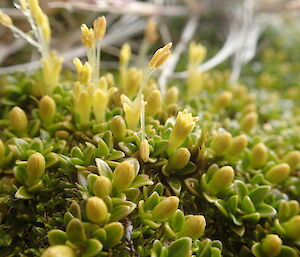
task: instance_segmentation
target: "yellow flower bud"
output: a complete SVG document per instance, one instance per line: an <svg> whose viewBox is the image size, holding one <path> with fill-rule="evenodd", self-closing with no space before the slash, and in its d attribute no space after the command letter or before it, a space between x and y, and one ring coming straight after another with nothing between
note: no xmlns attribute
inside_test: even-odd
<svg viewBox="0 0 300 257"><path fill-rule="evenodd" d="M145 112L147 116L153 116L153 117L160 111L161 105L162 100L160 91L158 90L153 90L148 96L146 99L146 101Z"/></svg>
<svg viewBox="0 0 300 257"><path fill-rule="evenodd" d="M78 100L75 105L76 105L75 107L76 111L79 116L79 120L80 124L87 124L90 120L90 115L92 106L91 105L91 98L89 94L85 91L83 91L79 93L79 95Z"/></svg>
<svg viewBox="0 0 300 257"><path fill-rule="evenodd" d="M143 161L143 162L147 162L149 159L150 153L149 144L147 140L148 139L144 139L141 143L140 146L140 156Z"/></svg>
<svg viewBox="0 0 300 257"><path fill-rule="evenodd" d="M75 257L77 256L73 249L68 246L64 245L56 245L48 248L46 250L42 255L41 257Z"/></svg>
<svg viewBox="0 0 300 257"><path fill-rule="evenodd" d="M113 175L113 184L115 188L119 191L122 191L130 187L130 186L134 180L136 175L135 172L134 167L132 163L128 161L123 161L122 163L118 164L118 165L115 169Z"/></svg>
<svg viewBox="0 0 300 257"><path fill-rule="evenodd" d="M192 117L192 115L190 112L189 114L187 110L182 111L184 112L179 112L177 116L176 121L170 136L170 143L171 147L175 148L181 145L189 134L190 134L199 118L197 117Z"/></svg>
<svg viewBox="0 0 300 257"><path fill-rule="evenodd" d="M45 124L51 124L53 121L56 111L56 104L54 100L50 97L48 96L44 96L39 102L39 109L40 117Z"/></svg>
<svg viewBox="0 0 300 257"><path fill-rule="evenodd" d="M52 51L47 59L45 58L41 58L42 64L44 87L45 94L51 94L54 88L58 86L60 74L62 63L62 58L58 56L56 52Z"/></svg>
<svg viewBox="0 0 300 257"><path fill-rule="evenodd" d="M100 40L104 37L106 30L106 20L105 16L101 16L103 17L99 17L94 21L93 26L95 34L95 36L96 40Z"/></svg>
<svg viewBox="0 0 300 257"><path fill-rule="evenodd" d="M300 164L300 151L292 151L290 152L286 155L284 156L283 161L288 164L289 164L292 171L298 168Z"/></svg>
<svg viewBox="0 0 300 257"><path fill-rule="evenodd" d="M182 230L180 231L179 236L182 237L189 237L193 239L194 240L196 240L202 236L204 232L206 224L206 220L205 220L204 216L200 215L194 215L189 217L188 217L184 224L184 226Z"/></svg>
<svg viewBox="0 0 300 257"><path fill-rule="evenodd" d="M231 134L227 132L223 132L219 134L214 138L213 139L211 143L210 148L213 149L216 155L219 156L225 153L229 148L231 144L232 138Z"/></svg>
<svg viewBox="0 0 300 257"><path fill-rule="evenodd" d="M273 257L277 256L281 252L282 242L282 241L278 235L273 234L269 234L262 240L262 244L261 244L263 252L269 257Z"/></svg>
<svg viewBox="0 0 300 257"><path fill-rule="evenodd" d="M87 62L83 65L80 60L79 58L75 58L74 57L73 62L76 68L78 75L78 80L81 84L85 85L90 81L92 72L92 68L90 64Z"/></svg>
<svg viewBox="0 0 300 257"><path fill-rule="evenodd" d="M241 136L237 136L232 139L231 144L227 152L227 155L230 157L232 157L240 155L246 149L248 142L248 140L246 136L244 135L239 135Z"/></svg>
<svg viewBox="0 0 300 257"><path fill-rule="evenodd" d="M130 97L134 97L137 93L140 86L143 78L143 74L142 70L135 68L130 68L127 73L128 77L127 76L127 81L126 85L125 90L126 95Z"/></svg>
<svg viewBox="0 0 300 257"><path fill-rule="evenodd" d="M291 219L283 224L283 226L286 232L286 236L289 238L294 239L292 240L299 241L300 239L300 215L298 215L291 218Z"/></svg>
<svg viewBox="0 0 300 257"><path fill-rule="evenodd" d="M122 47L120 53L120 64L123 65L128 65L128 63L131 57L131 48L129 44L127 43L125 43Z"/></svg>
<svg viewBox="0 0 300 257"><path fill-rule="evenodd" d="M89 48L93 48L95 45L95 34L93 29L89 29L84 23L81 27L82 36L81 37L82 42L85 47Z"/></svg>
<svg viewBox="0 0 300 257"><path fill-rule="evenodd" d="M249 133L257 124L258 120L258 116L256 112L252 112L250 113L249 113L243 117L240 123L241 128L245 133Z"/></svg>
<svg viewBox="0 0 300 257"><path fill-rule="evenodd" d="M194 41L190 43L189 48L189 62L193 65L200 65L203 61L206 55L207 50L203 45L199 44L196 44Z"/></svg>
<svg viewBox="0 0 300 257"><path fill-rule="evenodd" d="M259 168L263 166L266 162L268 158L268 150L264 144L262 143L260 143L256 145L251 149L251 162L253 167L255 168Z"/></svg>
<svg viewBox="0 0 300 257"><path fill-rule="evenodd" d="M27 131L28 121L26 114L22 109L17 106L10 110L8 117L11 126L18 136L20 136L26 134Z"/></svg>
<svg viewBox="0 0 300 257"><path fill-rule="evenodd" d="M231 185L234 178L234 171L232 167L230 166L224 166L216 171L213 175L211 179L208 184L207 189L209 194L215 195L226 188Z"/></svg>
<svg viewBox="0 0 300 257"><path fill-rule="evenodd" d="M269 181L275 184L283 182L288 176L290 172L290 167L287 163L283 163L274 166L265 173L265 178Z"/></svg>
<svg viewBox="0 0 300 257"><path fill-rule="evenodd" d="M125 119L127 123L129 129L136 130L140 117L142 106L142 101L143 101L142 97L137 97L133 102L125 95L121 95L121 100L125 114Z"/></svg>
<svg viewBox="0 0 300 257"><path fill-rule="evenodd" d="M170 196L161 201L156 205L152 211L152 215L154 220L158 220L159 221L167 219L174 214L178 207L179 203L179 198L174 196Z"/></svg>
<svg viewBox="0 0 300 257"><path fill-rule="evenodd" d="M0 10L0 24L4 26L8 27L13 25L12 19L6 14Z"/></svg>
<svg viewBox="0 0 300 257"><path fill-rule="evenodd" d="M149 18L147 24L145 31L145 37L148 42L153 44L154 43L157 41L158 37L157 29L157 25L154 20L153 18Z"/></svg>
<svg viewBox="0 0 300 257"><path fill-rule="evenodd" d="M232 93L229 91L225 91L220 94L219 94L215 100L214 105L215 109L218 110L222 109L226 107L231 103L232 99Z"/></svg>
<svg viewBox="0 0 300 257"><path fill-rule="evenodd" d="M86 213L87 217L91 222L98 223L102 223L106 220L108 216L108 212L107 207L104 201L100 198L96 196L92 197L91 197L87 200L86 209Z"/></svg>
<svg viewBox="0 0 300 257"><path fill-rule="evenodd" d="M113 136L114 139L118 141L122 140L126 135L126 125L124 120L122 116L118 115L115 115L117 116L114 116L111 122L111 129Z"/></svg>
<svg viewBox="0 0 300 257"><path fill-rule="evenodd" d="M177 148L174 153L174 154L170 156L169 160L169 164L168 164L170 169L181 169L185 167L188 163L190 159L191 155L190 151L186 148Z"/></svg>
<svg viewBox="0 0 300 257"><path fill-rule="evenodd" d="M179 95L179 91L177 87L173 86L174 87L169 88L166 93L165 98L165 104L168 106L177 102L178 100Z"/></svg>
<svg viewBox="0 0 300 257"><path fill-rule="evenodd" d="M106 73L104 76L107 82L108 88L114 87L115 85L114 75L111 73Z"/></svg>
<svg viewBox="0 0 300 257"><path fill-rule="evenodd" d="M112 191L112 183L108 178L104 176L101 176L97 178L93 185L93 191L96 196L102 198L105 196L110 195Z"/></svg>
<svg viewBox="0 0 300 257"><path fill-rule="evenodd" d="M45 172L45 159L43 155L39 153L35 153L29 156L27 163L27 183L28 185L32 185L36 184L43 175Z"/></svg>
<svg viewBox="0 0 300 257"><path fill-rule="evenodd" d="M170 48L172 47L172 43L168 43L168 44L164 46L164 47L157 50L153 56L149 63L149 68L157 68L163 64L169 57L171 55Z"/></svg>

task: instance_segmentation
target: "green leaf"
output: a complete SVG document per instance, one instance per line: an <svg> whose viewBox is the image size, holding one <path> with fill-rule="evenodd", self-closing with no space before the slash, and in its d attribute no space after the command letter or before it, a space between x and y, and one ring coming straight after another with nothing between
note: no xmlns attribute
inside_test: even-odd
<svg viewBox="0 0 300 257"><path fill-rule="evenodd" d="M174 232L179 232L183 227L185 221L185 217L182 211L180 210L178 210L170 217L169 222L169 223L171 227Z"/></svg>
<svg viewBox="0 0 300 257"><path fill-rule="evenodd" d="M145 210L151 210L160 202L160 198L159 194L155 191L146 199L144 207Z"/></svg>
<svg viewBox="0 0 300 257"><path fill-rule="evenodd" d="M124 229L123 225L119 222L114 222L105 226L104 229L106 233L106 239L104 244L104 248L107 249L107 250L112 248L118 244L119 244L122 238L124 233Z"/></svg>
<svg viewBox="0 0 300 257"><path fill-rule="evenodd" d="M149 176L145 174L140 174L136 176L133 182L130 187L137 188L139 188L145 186L153 185L153 182L150 178L149 180Z"/></svg>
<svg viewBox="0 0 300 257"><path fill-rule="evenodd" d="M184 176L194 173L197 169L197 165L192 162L189 162L185 167L179 170L177 170L175 171L176 175L183 176Z"/></svg>
<svg viewBox="0 0 300 257"><path fill-rule="evenodd" d="M255 208L249 196L245 196L242 201L241 206L242 210L246 212L247 213L251 213L255 212Z"/></svg>
<svg viewBox="0 0 300 257"><path fill-rule="evenodd" d="M166 180L169 185L175 194L178 196L180 193L182 186L180 179L175 177L166 177Z"/></svg>
<svg viewBox="0 0 300 257"><path fill-rule="evenodd" d="M99 156L103 157L107 157L109 155L110 151L109 147L107 145L104 140L100 138L98 144L98 148L97 152Z"/></svg>
<svg viewBox="0 0 300 257"><path fill-rule="evenodd" d="M249 214L248 214L241 216L242 219L249 222L253 223L257 223L258 222L260 218L260 214L257 212Z"/></svg>
<svg viewBox="0 0 300 257"><path fill-rule="evenodd" d="M238 195L233 195L233 197L232 195L226 203L227 208L229 212L235 213L237 209L238 205Z"/></svg>
<svg viewBox="0 0 300 257"><path fill-rule="evenodd" d="M234 184L235 184L235 187L239 196L240 201L246 196L248 195L248 190L246 186L242 181L238 180L236 180Z"/></svg>
<svg viewBox="0 0 300 257"><path fill-rule="evenodd" d="M80 148L76 146L72 148L71 153L71 157L73 158L77 158L83 160L84 160L84 155Z"/></svg>
<svg viewBox="0 0 300 257"><path fill-rule="evenodd" d="M27 175L26 168L22 166L16 166L14 170L14 175L18 182L22 183L20 184L25 184L27 179Z"/></svg>
<svg viewBox="0 0 300 257"><path fill-rule="evenodd" d="M29 194L24 186L21 186L17 191L15 194L15 197L19 199L29 199L33 198L33 195Z"/></svg>
<svg viewBox="0 0 300 257"><path fill-rule="evenodd" d="M99 175L102 175L108 177L111 181L112 179L112 173L113 175L112 171L106 162L99 158L96 158L96 164L98 169Z"/></svg>
<svg viewBox="0 0 300 257"><path fill-rule="evenodd" d="M110 155L108 155L110 156L105 159L107 160L118 160L125 157L125 156L124 152L120 151L112 151Z"/></svg>
<svg viewBox="0 0 300 257"><path fill-rule="evenodd" d="M169 145L169 141L167 140L160 140L159 142L155 143L154 148L154 150L152 154L151 155L155 157L156 156L160 155L161 154L165 151L166 151Z"/></svg>
<svg viewBox="0 0 300 257"><path fill-rule="evenodd" d="M168 248L168 257L183 257L187 256L190 251L192 246L192 242L191 238L187 237L183 237L183 238L178 239L171 244Z"/></svg>
<svg viewBox="0 0 300 257"><path fill-rule="evenodd" d="M265 204L260 204L262 205L257 206L256 211L259 212L261 217L263 218L268 217L272 217L276 215L277 213L276 209L269 205Z"/></svg>
<svg viewBox="0 0 300 257"><path fill-rule="evenodd" d="M267 195L267 194L271 189L271 187L269 186L259 186L254 189L249 193L249 197L250 197L254 205L256 206L262 202L265 198Z"/></svg>
<svg viewBox="0 0 300 257"><path fill-rule="evenodd" d="M276 257L297 257L299 256L296 251L292 248L287 246L282 246L282 248L280 254Z"/></svg>
<svg viewBox="0 0 300 257"><path fill-rule="evenodd" d="M122 219L127 216L133 211L131 207L126 205L119 205L115 207L114 207L110 217L110 221L112 222L113 221L117 221Z"/></svg>
<svg viewBox="0 0 300 257"><path fill-rule="evenodd" d="M81 221L79 219L75 218L69 222L66 230L69 240L73 243L77 244L84 243L86 239L86 237L83 225Z"/></svg>
<svg viewBox="0 0 300 257"><path fill-rule="evenodd" d="M93 232L92 236L97 239L103 244L106 240L107 236L105 230L102 228L101 228L97 229L97 230Z"/></svg>
<svg viewBox="0 0 300 257"><path fill-rule="evenodd" d="M85 250L81 256L84 257L93 257L97 255L102 250L103 246L97 239L89 239L86 241Z"/></svg>
<svg viewBox="0 0 300 257"><path fill-rule="evenodd" d="M49 231L47 235L48 237L49 244L52 246L53 245L64 245L67 240L68 240L68 236L67 236L66 232L56 229Z"/></svg>

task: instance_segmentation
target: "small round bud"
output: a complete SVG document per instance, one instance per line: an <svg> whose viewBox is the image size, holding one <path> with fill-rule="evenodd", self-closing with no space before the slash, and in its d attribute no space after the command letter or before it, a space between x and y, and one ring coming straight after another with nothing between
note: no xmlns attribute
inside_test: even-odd
<svg viewBox="0 0 300 257"><path fill-rule="evenodd" d="M173 104L177 102L178 100L179 95L179 91L177 87L173 86L174 87L169 88L166 93L165 98L165 104L168 106Z"/></svg>
<svg viewBox="0 0 300 257"><path fill-rule="evenodd" d="M286 235L287 237L292 239L296 241L300 240L300 215L299 215L292 217L289 221L284 224L283 225L286 231Z"/></svg>
<svg viewBox="0 0 300 257"><path fill-rule="evenodd" d="M140 147L140 153L141 159L144 161L142 162L147 162L149 159L150 153L149 144L147 140L148 139L145 139L141 142Z"/></svg>
<svg viewBox="0 0 300 257"><path fill-rule="evenodd" d="M240 155L246 149L248 142L248 140L246 136L245 135L241 135L233 138L230 146L227 152L227 155L230 157L232 157Z"/></svg>
<svg viewBox="0 0 300 257"><path fill-rule="evenodd" d="M300 151L292 151L290 152L286 155L285 156L283 160L285 163L289 164L292 171L298 168L300 164Z"/></svg>
<svg viewBox="0 0 300 257"><path fill-rule="evenodd" d="M256 112L252 112L250 113L249 113L243 117L240 123L241 128L245 133L249 133L257 124L258 120L258 116Z"/></svg>
<svg viewBox="0 0 300 257"><path fill-rule="evenodd" d="M274 183L274 184L283 182L288 176L290 172L290 167L287 163L283 163L274 166L265 173L265 178L272 183Z"/></svg>
<svg viewBox="0 0 300 257"><path fill-rule="evenodd" d="M156 220L164 220L168 218L174 214L178 207L179 203L179 198L174 196L171 196L166 198L157 204L152 211L153 219Z"/></svg>
<svg viewBox="0 0 300 257"><path fill-rule="evenodd" d="M154 116L160 111L162 99L161 94L159 90L153 90L147 97L146 99L145 112L147 116Z"/></svg>
<svg viewBox="0 0 300 257"><path fill-rule="evenodd" d="M113 136L116 141L121 141L126 135L126 125L124 120L122 116L118 115L114 116L111 122L111 129Z"/></svg>
<svg viewBox="0 0 300 257"><path fill-rule="evenodd" d="M56 104L54 100L50 97L48 96L44 96L39 102L39 110L40 116L43 122L48 125L52 123L56 112Z"/></svg>
<svg viewBox="0 0 300 257"><path fill-rule="evenodd" d="M234 171L232 167L230 166L224 166L216 171L213 175L211 179L208 184L207 189L209 194L215 195L226 188L231 185L234 178Z"/></svg>
<svg viewBox="0 0 300 257"><path fill-rule="evenodd" d="M126 189L131 185L134 180L136 175L134 169L134 167L132 163L128 161L123 161L122 163L118 164L118 165L115 169L113 175L113 184L118 191L122 191Z"/></svg>
<svg viewBox="0 0 300 257"><path fill-rule="evenodd" d="M91 197L87 200L86 209L86 214L88 219L92 222L97 223L101 223L105 221L108 215L108 212L107 207L104 201L100 198L96 196L92 197Z"/></svg>
<svg viewBox="0 0 300 257"><path fill-rule="evenodd" d="M228 91L225 91L223 92L219 95L218 96L215 101L214 104L214 108L215 106L216 110L218 110L222 109L226 107L231 103L232 97L232 93Z"/></svg>
<svg viewBox="0 0 300 257"><path fill-rule="evenodd" d="M10 111L8 116L10 124L15 132L16 132L16 134L20 136L25 134L27 130L28 122L28 120L25 112L20 108L16 106L12 109Z"/></svg>
<svg viewBox="0 0 300 257"><path fill-rule="evenodd" d="M43 175L45 172L45 159L43 155L39 153L34 153L28 158L27 165L27 183L28 185L32 185L36 184Z"/></svg>
<svg viewBox="0 0 300 257"><path fill-rule="evenodd" d="M176 169L181 169L185 167L188 163L190 159L191 155L191 154L187 148L177 148L175 152L169 159L169 168Z"/></svg>
<svg viewBox="0 0 300 257"><path fill-rule="evenodd" d="M96 196L102 198L111 194L112 190L112 183L108 178L104 176L101 176L97 178L93 185L93 191Z"/></svg>
<svg viewBox="0 0 300 257"><path fill-rule="evenodd" d="M255 168L259 168L263 166L266 162L268 158L268 150L264 144L262 143L260 143L256 145L251 149L251 158L252 166Z"/></svg>
<svg viewBox="0 0 300 257"><path fill-rule="evenodd" d="M223 132L219 134L212 140L210 147L211 148L212 148L217 156L219 156L223 154L227 151L231 144L232 137L230 133L226 132Z"/></svg>
<svg viewBox="0 0 300 257"><path fill-rule="evenodd" d="M183 229L179 232L180 237L189 237L193 239L193 240L197 240L199 238L203 235L205 229L206 223L204 216L200 215L194 215L192 216L187 218L187 220L185 221Z"/></svg>
<svg viewBox="0 0 300 257"><path fill-rule="evenodd" d="M64 245L55 245L50 247L43 253L41 257L75 257L77 256L73 249L68 246Z"/></svg>
<svg viewBox="0 0 300 257"><path fill-rule="evenodd" d="M269 257L273 257L277 256L281 252L282 242L282 241L278 235L273 234L269 234L262 240L262 244L261 244L263 252Z"/></svg>

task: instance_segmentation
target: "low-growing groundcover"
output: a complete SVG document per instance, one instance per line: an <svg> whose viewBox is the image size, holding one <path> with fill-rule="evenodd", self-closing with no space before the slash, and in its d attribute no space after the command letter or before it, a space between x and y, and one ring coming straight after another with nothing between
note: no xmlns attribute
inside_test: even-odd
<svg viewBox="0 0 300 257"><path fill-rule="evenodd" d="M300 242L300 221L299 206L300 184L299 172L300 164L299 92L299 88L293 87L281 92L274 91L272 76L265 73L256 78L258 86L250 90L246 85L228 83L228 72L198 72L197 67L205 58L206 50L201 44L191 43L187 52L189 57L187 82L181 82L180 87L170 86L163 96L152 75L171 55L171 43L159 49L145 66L137 68L129 66L132 52L128 43L123 46L120 53L120 67L117 73L105 73L101 70L100 61L101 40L105 36L106 22L104 16L96 19L92 28L82 25L82 41L86 48L88 61L83 64L77 57L74 61L78 78L61 75L61 59L55 52L50 50L50 29L47 17L40 8L37 1L23 0L20 8L32 20L34 37L26 33L27 40L41 51L42 70L30 77L25 74L17 74L3 78L4 89L1 93L0 190L0 256L87 257L97 256L206 257L228 256L285 257L299 256ZM145 46L150 45L157 40L153 21L149 21L145 36ZM0 23L22 36L8 16L0 12ZM277 61L277 52L268 52L268 62Z"/></svg>

